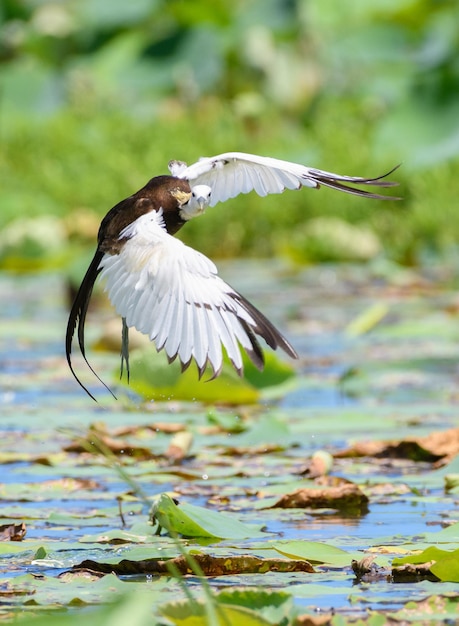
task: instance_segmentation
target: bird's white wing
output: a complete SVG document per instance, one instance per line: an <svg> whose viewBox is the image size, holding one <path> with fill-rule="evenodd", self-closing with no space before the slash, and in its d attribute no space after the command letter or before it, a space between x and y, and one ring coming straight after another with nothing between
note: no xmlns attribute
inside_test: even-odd
<svg viewBox="0 0 459 626"><path fill-rule="evenodd" d="M211 206L228 199L254 190L258 195L263 196L270 194L281 193L286 189L299 189L303 186L317 188L323 185L352 194L381 199L389 197L348 186L346 183L384 187L391 187L398 183L382 180L394 170L375 178L366 178L341 175L278 159L237 152L229 152L213 157L204 157L195 163L189 166L180 161L171 161L168 166L173 175L189 180L192 186L200 184L207 185L212 188Z"/></svg>
<svg viewBox="0 0 459 626"><path fill-rule="evenodd" d="M100 265L110 300L120 315L126 320L126 324L149 336L159 350L164 349L170 361L178 357L184 370L194 358L201 375L209 363L215 376L220 373L222 366L222 345L239 374L243 367L239 344L245 349L255 365L261 368L263 364L263 355L253 334L260 334L274 348L280 346L292 356L297 356L288 343L261 313L218 277L216 267L208 258L169 235L164 228L161 215L153 211L140 217L121 233L120 238L128 238L118 255L105 254Z"/></svg>

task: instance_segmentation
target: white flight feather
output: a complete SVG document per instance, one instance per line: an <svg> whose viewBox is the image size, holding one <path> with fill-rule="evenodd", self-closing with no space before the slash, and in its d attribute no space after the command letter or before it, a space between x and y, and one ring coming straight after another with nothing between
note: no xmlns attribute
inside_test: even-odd
<svg viewBox="0 0 459 626"><path fill-rule="evenodd" d="M279 159L238 152L228 152L212 157L203 157L193 164L188 166L182 161L170 161L169 170L176 177L188 180L191 186L200 185L207 185L211 190L211 196L207 205L212 206L243 193L254 191L261 196L281 193L286 189L299 189L304 186L314 188L324 185L333 187L335 183L349 183L375 185L385 187L393 187L394 183L380 181L384 176L375 179L347 176L326 171ZM348 190L349 194L366 195L357 191ZM334 187L345 191L341 185ZM377 194L372 197L382 197Z"/></svg>
<svg viewBox="0 0 459 626"><path fill-rule="evenodd" d="M187 365L193 357L201 371L207 362L212 366L213 371L218 373L222 366L222 344L236 369L241 371L243 366L239 343L246 349L251 349L251 341L240 320L255 328L256 322L237 300L236 293L218 276L215 264L202 254L187 246L167 233L161 214L153 211L140 217L122 231L120 235L125 241L118 254L105 254L100 265L110 300L120 315L125 318L128 327L134 327L154 341L158 350L164 349L170 359L178 356L183 365Z"/></svg>
<svg viewBox="0 0 459 626"><path fill-rule="evenodd" d="M282 192L286 189L297 189L302 186L317 187L318 183L311 178L311 168L294 163L278 159L237 152L229 152L213 157L204 157L188 167L182 162L171 161L169 168L175 176L189 180L192 185L199 184L208 185L213 190L209 205L213 206L219 202L253 190L261 196Z"/></svg>

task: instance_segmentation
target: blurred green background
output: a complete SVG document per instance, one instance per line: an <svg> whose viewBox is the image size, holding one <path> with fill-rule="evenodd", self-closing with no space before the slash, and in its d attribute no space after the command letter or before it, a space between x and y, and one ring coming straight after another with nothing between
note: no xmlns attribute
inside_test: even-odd
<svg viewBox="0 0 459 626"><path fill-rule="evenodd" d="M5 0L0 3L0 118L1 158L0 265L7 268L70 267L77 251L93 250L99 219L119 200L131 194L155 174L166 173L169 159L193 160L231 150L269 155L344 174L367 176L379 175L401 161L403 166L391 177L400 181L401 203L368 201L328 190L292 192L261 199L252 193L208 210L206 216L186 226L182 238L212 257L284 255L299 263L369 259L381 254L402 264L421 264L433 256L454 255L459 237L459 19L456 0L355 0L348 2L325 0Z"/></svg>

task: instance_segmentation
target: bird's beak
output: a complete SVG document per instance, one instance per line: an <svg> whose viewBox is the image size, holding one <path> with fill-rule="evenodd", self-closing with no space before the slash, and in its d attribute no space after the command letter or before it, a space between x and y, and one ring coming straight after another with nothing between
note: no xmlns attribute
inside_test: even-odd
<svg viewBox="0 0 459 626"><path fill-rule="evenodd" d="M203 197L198 197L196 201L201 211L205 211L204 210L206 207L206 199Z"/></svg>

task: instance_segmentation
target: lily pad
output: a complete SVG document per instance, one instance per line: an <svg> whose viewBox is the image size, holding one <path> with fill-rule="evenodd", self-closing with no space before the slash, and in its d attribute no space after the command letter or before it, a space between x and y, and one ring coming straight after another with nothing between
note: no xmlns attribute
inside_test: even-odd
<svg viewBox="0 0 459 626"><path fill-rule="evenodd" d="M130 358L130 377L129 388L145 398L151 400L168 401L172 400L199 401L209 403L221 402L229 404L247 404L256 403L260 397L260 392L248 381L239 377L229 365L225 366L221 375L216 380L210 380L212 376L210 370L199 380L197 371L192 366L182 373L179 363L175 362L170 365L163 353L156 353L152 345L145 349L132 351ZM127 385L126 381L122 379L122 383ZM119 371L115 376L119 377Z"/></svg>
<svg viewBox="0 0 459 626"><path fill-rule="evenodd" d="M178 505L168 494L161 494L151 508L151 516L153 521L173 535L178 534L187 537L197 537L241 539L266 536L260 532L260 527L249 526L241 522L236 518L225 513L216 512L206 508L186 503Z"/></svg>
<svg viewBox="0 0 459 626"><path fill-rule="evenodd" d="M271 543L272 548L282 554L291 558L303 558L312 563L324 563L332 565L343 566L350 565L352 559L356 556L332 545L318 542L304 541L282 541Z"/></svg>

